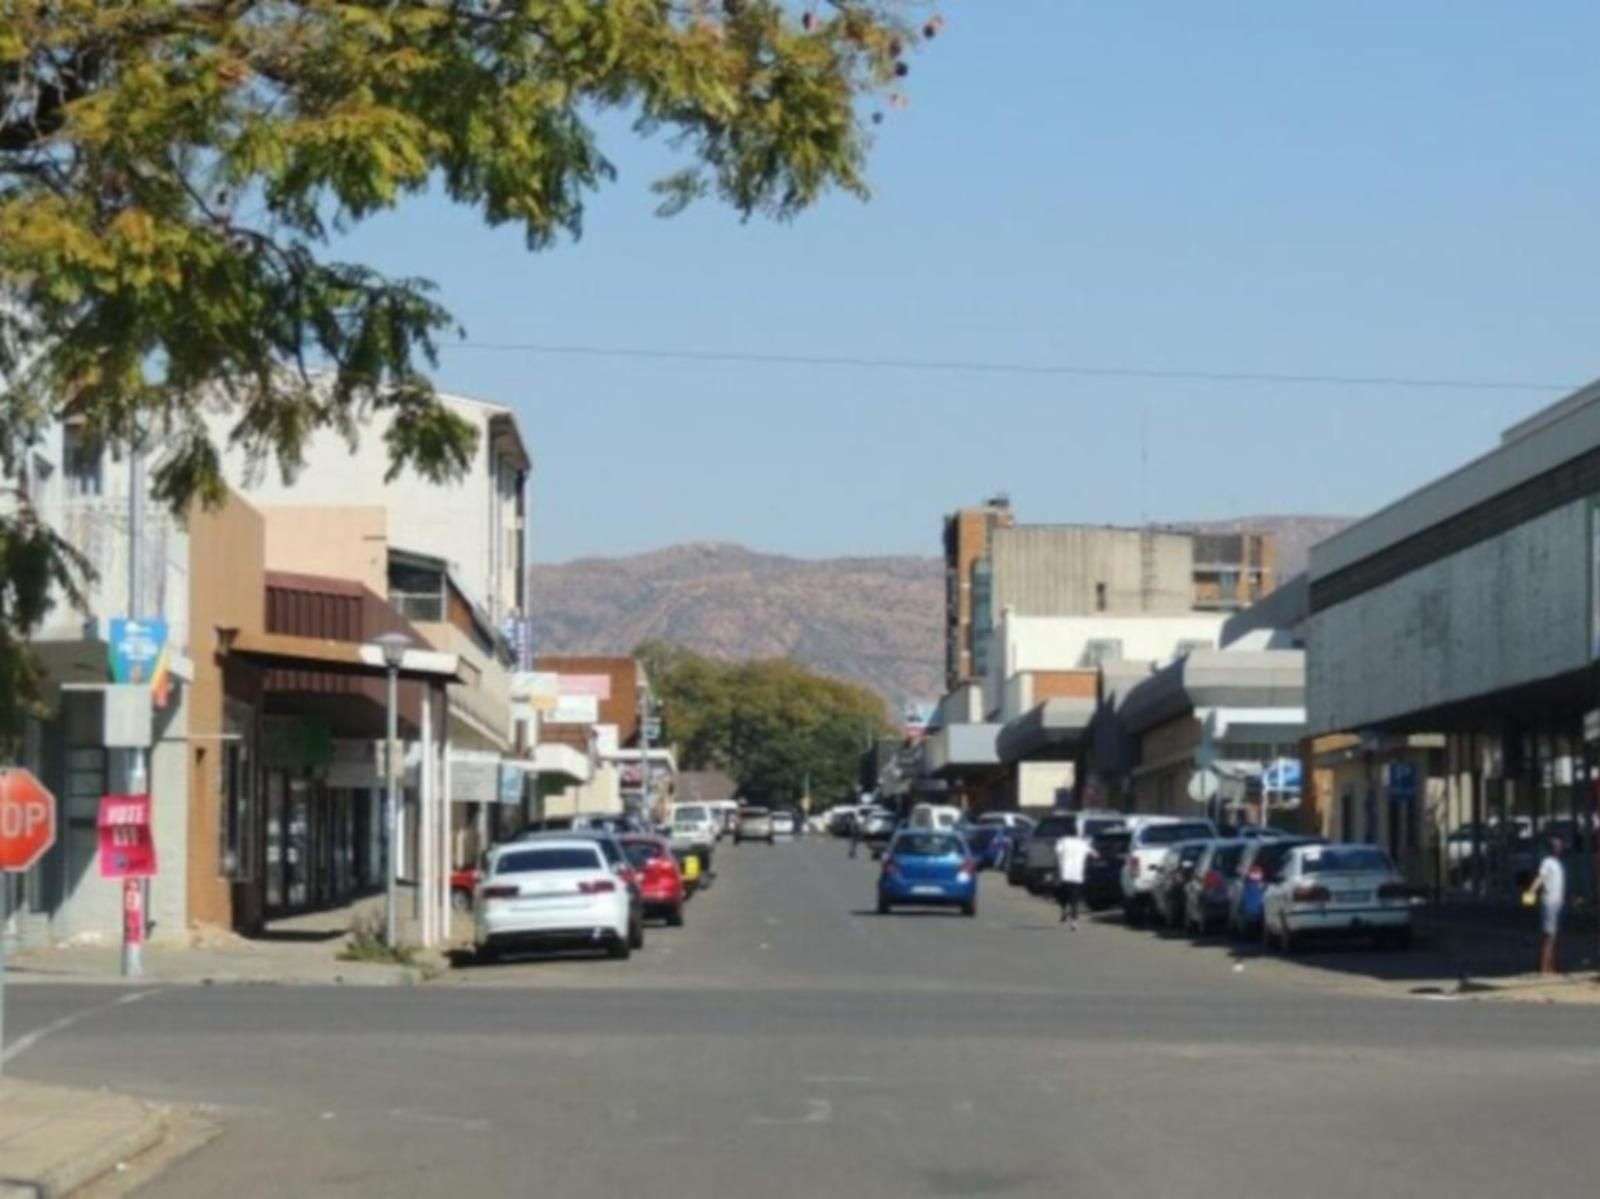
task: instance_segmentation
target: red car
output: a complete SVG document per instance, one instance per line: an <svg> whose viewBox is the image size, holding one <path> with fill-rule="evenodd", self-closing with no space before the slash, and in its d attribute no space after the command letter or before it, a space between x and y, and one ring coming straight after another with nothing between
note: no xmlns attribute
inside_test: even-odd
<svg viewBox="0 0 1600 1199"><path fill-rule="evenodd" d="M455 869L450 876L450 887L452 907L459 911L468 911L472 908L474 896L479 877L478 868L469 866Z"/></svg>
<svg viewBox="0 0 1600 1199"><path fill-rule="evenodd" d="M684 923L685 885L679 865L672 852L669 842L661 838L642 835L628 835L618 839L636 875L636 884L639 888L646 915L663 917L670 926L680 926Z"/></svg>

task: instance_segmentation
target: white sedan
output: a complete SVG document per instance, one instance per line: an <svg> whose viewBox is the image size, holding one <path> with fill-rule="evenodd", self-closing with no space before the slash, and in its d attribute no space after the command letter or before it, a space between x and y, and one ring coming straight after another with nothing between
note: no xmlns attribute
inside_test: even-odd
<svg viewBox="0 0 1600 1199"><path fill-rule="evenodd" d="M504 844L490 851L475 895L475 944L478 955L487 961L511 947L547 945L592 945L619 959L627 959L633 949L642 947L643 927L627 881L612 869L595 838L548 838Z"/></svg>
<svg viewBox="0 0 1600 1199"><path fill-rule="evenodd" d="M1411 941L1413 916L1410 889L1384 849L1368 844L1308 844L1291 849L1277 880L1268 887L1263 898L1263 936L1269 948L1276 942L1286 953L1293 951L1296 941L1310 935L1355 934L1372 936L1382 945L1406 946Z"/></svg>

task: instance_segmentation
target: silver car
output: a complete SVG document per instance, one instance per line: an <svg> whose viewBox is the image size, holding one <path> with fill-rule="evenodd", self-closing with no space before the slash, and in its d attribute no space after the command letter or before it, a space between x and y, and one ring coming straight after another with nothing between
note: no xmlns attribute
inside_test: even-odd
<svg viewBox="0 0 1600 1199"><path fill-rule="evenodd" d="M774 820L769 809L758 807L744 807L740 812L734 836L736 845L748 841L763 841L769 845L775 842Z"/></svg>

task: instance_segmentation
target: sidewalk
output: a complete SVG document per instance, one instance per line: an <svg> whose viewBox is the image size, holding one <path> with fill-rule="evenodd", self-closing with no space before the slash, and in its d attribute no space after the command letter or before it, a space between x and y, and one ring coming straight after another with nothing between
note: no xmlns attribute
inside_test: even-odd
<svg viewBox="0 0 1600 1199"><path fill-rule="evenodd" d="M182 984L275 983L281 984L393 986L418 984L446 967L443 957L418 953L412 965L340 960L350 943L350 931L356 922L382 910L382 898L361 900L351 906L286 918L270 924L261 936L248 938L222 930L202 930L192 934L188 944L152 944L144 947L142 982ZM120 945L109 944L64 946L15 952L8 960L8 983L77 982L122 983ZM406 919L401 926L402 941L415 941Z"/></svg>
<svg viewBox="0 0 1600 1199"><path fill-rule="evenodd" d="M126 1170L134 1159L157 1148L167 1136L168 1118L165 1110L126 1096L103 1092L75 1090L6 1078L0 1080L0 1196L54 1197L67 1195L107 1175Z"/></svg>

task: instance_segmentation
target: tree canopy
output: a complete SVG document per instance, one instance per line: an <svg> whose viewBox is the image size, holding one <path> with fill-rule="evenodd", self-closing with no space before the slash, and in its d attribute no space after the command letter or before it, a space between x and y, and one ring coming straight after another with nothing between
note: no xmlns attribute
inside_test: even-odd
<svg viewBox="0 0 1600 1199"><path fill-rule="evenodd" d="M811 794L829 803L844 798L856 781L861 755L877 738L892 731L881 699L865 687L821 676L787 659L726 664L664 642L649 642L636 651L663 706L664 737L677 747L680 764L689 769L719 768L728 771L737 781L743 796L767 802L798 801L809 783Z"/></svg>
<svg viewBox="0 0 1600 1199"><path fill-rule="evenodd" d="M813 8L765 0L0 0L0 470L14 479L22 451L43 424L67 417L107 445L160 444L153 486L175 510L222 496L221 456L201 412L222 413L230 442L292 475L313 432L333 427L353 440L375 410L395 413L386 441L393 468L440 480L458 474L473 452L472 431L437 401L429 376L440 340L458 329L425 280L392 277L333 253L344 230L431 187L495 225L519 225L532 251L581 232L586 197L616 173L597 136L597 117L619 111L644 135L663 134L682 155L683 169L655 182L665 213L712 194L747 216L793 217L831 189L865 194L864 165L877 97L893 97L912 48L938 31L915 0L818 0ZM12 542L47 562L0 587L0 657L40 611L41 587L73 565L16 496L0 510L0 553Z"/></svg>

